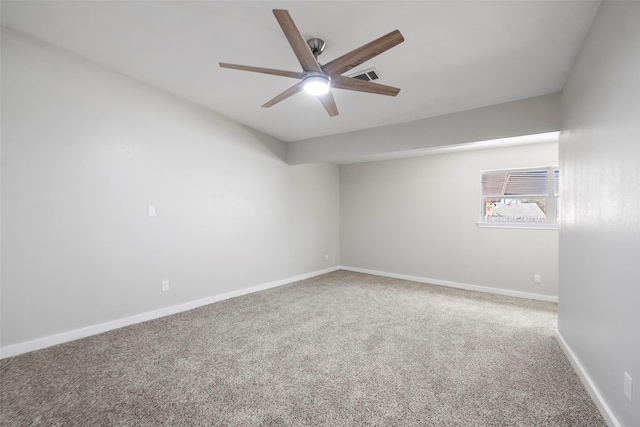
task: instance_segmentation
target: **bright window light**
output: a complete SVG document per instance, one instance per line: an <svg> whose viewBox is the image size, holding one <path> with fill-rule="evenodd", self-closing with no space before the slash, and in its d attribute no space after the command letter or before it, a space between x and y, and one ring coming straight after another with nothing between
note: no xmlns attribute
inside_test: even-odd
<svg viewBox="0 0 640 427"><path fill-rule="evenodd" d="M525 224L556 228L559 220L558 202L559 198L559 170L557 166L549 166L538 168L518 169L485 171L481 173L482 191L482 202L480 226L494 225Z"/></svg>

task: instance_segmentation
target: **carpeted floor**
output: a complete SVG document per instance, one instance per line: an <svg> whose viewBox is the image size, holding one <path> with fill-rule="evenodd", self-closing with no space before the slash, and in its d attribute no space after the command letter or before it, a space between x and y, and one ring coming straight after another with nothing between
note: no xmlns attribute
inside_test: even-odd
<svg viewBox="0 0 640 427"><path fill-rule="evenodd" d="M0 361L1 426L50 425L77 426L281 426L606 426L553 336L557 317L555 304L465 291L344 271L339 271L284 286L232 299L178 314Z"/></svg>

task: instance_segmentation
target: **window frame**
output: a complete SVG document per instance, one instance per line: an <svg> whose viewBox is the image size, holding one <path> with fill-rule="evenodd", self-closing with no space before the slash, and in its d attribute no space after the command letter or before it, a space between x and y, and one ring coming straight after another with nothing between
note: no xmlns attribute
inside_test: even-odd
<svg viewBox="0 0 640 427"><path fill-rule="evenodd" d="M480 204L479 219L477 226L483 228L501 228L524 229L558 229L559 225L559 194L560 192L558 187L560 170L558 165L547 166L503 169L487 170L480 171L480 181L479 185L480 193ZM540 171L547 170L547 191L546 195L536 196L546 198L546 210L545 215L546 219L544 222L508 221L484 221L486 199L493 198L497 196L484 196L482 179L483 175L490 173L506 173ZM522 197L513 196L514 200Z"/></svg>

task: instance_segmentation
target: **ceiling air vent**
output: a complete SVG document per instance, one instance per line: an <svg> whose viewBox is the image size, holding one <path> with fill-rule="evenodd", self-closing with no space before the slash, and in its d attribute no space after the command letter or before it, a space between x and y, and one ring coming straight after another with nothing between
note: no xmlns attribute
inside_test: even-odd
<svg viewBox="0 0 640 427"><path fill-rule="evenodd" d="M373 69L366 70L357 74L349 76L350 77L361 80L366 81L372 81L376 80L380 78L380 74L375 68L371 68Z"/></svg>

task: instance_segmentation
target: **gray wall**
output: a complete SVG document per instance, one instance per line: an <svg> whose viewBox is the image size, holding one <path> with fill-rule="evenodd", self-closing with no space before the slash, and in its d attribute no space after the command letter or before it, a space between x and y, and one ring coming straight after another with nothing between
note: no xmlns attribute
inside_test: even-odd
<svg viewBox="0 0 640 427"><path fill-rule="evenodd" d="M563 217L560 233L560 273L559 332L577 358L615 416L625 426L640 426L640 24L640 2L603 2L562 94L563 130L560 143L563 195L561 206ZM629 372L634 381L634 402L630 403L623 394L623 371Z"/></svg>
<svg viewBox="0 0 640 427"><path fill-rule="evenodd" d="M3 30L2 37L2 260L1 343L2 347L323 269L338 264L339 215L338 168L332 165L289 166L283 162L284 144L216 114L74 56ZM171 281L171 291L161 294L159 285L164 278ZM147 204L157 205L158 217L147 217Z"/></svg>
<svg viewBox="0 0 640 427"><path fill-rule="evenodd" d="M547 230L479 228L476 223L479 219L480 203L480 174L481 170L554 165L558 163L558 143L542 143L503 148L435 155L405 159L347 165L340 166L341 244L341 257L343 266L499 289L557 297L558 287L557 244L558 230ZM533 284L533 274L542 275L542 284Z"/></svg>
<svg viewBox="0 0 640 427"><path fill-rule="evenodd" d="M424 119L406 123L287 143L287 162L291 164L299 164L328 161L340 163L348 163L377 160L380 155L387 155L391 153L407 153L481 141L560 131L561 127L560 112L560 94L548 95Z"/></svg>

